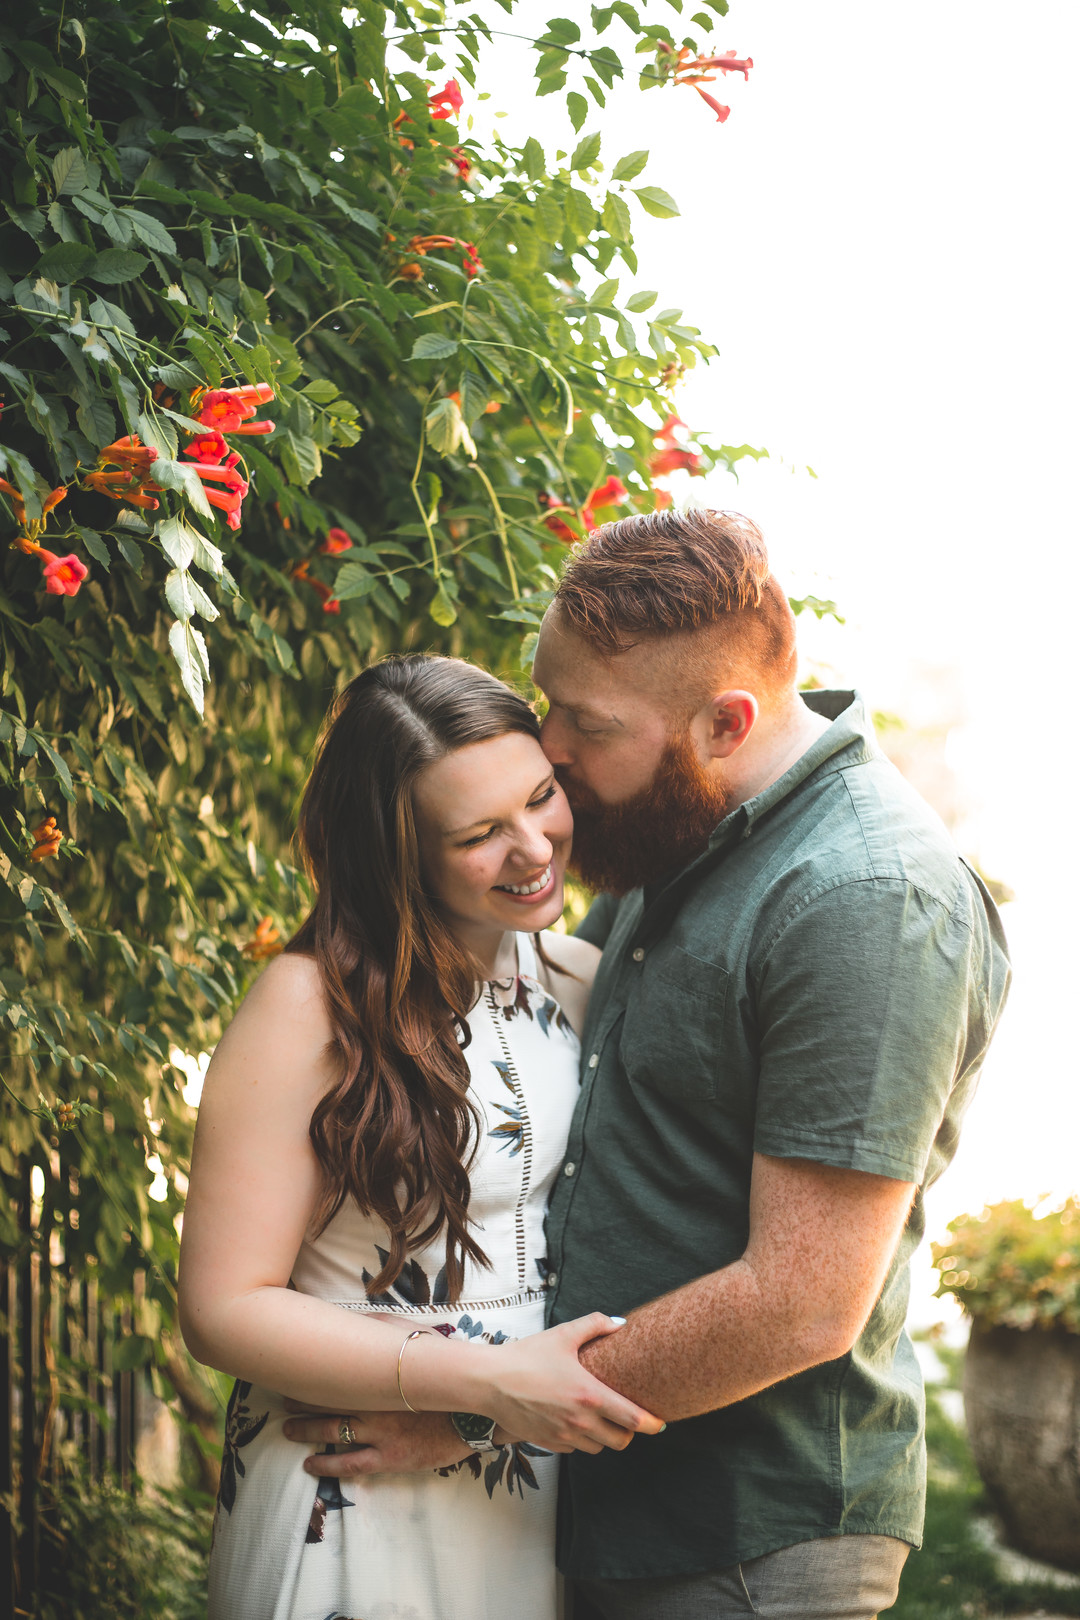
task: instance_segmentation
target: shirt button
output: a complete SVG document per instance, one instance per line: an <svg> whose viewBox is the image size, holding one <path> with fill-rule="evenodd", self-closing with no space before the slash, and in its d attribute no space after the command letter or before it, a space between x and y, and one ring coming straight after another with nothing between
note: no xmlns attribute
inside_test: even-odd
<svg viewBox="0 0 1080 1620"><path fill-rule="evenodd" d="M642 947L638 947L633 952L633 960L639 963L643 961L645 956L645 951Z"/></svg>
<svg viewBox="0 0 1080 1620"><path fill-rule="evenodd" d="M548 1273L546 1280L546 1284L548 1288L555 1288L558 1282L558 1273L554 1271Z"/></svg>
<svg viewBox="0 0 1080 1620"><path fill-rule="evenodd" d="M599 1060L599 1053L593 1053L588 1060L588 1065L589 1069L594 1069L598 1066Z"/></svg>
<svg viewBox="0 0 1080 1620"><path fill-rule="evenodd" d="M573 1162L567 1162L564 1166L564 1170L563 1172L566 1177L571 1177L575 1174L576 1166Z"/></svg>

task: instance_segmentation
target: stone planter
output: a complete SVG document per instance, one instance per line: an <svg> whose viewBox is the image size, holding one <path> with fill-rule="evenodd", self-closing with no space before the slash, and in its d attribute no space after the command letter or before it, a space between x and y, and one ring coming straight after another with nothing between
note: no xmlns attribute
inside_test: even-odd
<svg viewBox="0 0 1080 1620"><path fill-rule="evenodd" d="M1060 1329L1022 1331L1007 1327L980 1328L977 1324L972 1329L964 1371L965 1414L975 1462L992 1501L1004 1523L1010 1543L1028 1555L1070 1570L1080 1570L1080 1336Z"/></svg>

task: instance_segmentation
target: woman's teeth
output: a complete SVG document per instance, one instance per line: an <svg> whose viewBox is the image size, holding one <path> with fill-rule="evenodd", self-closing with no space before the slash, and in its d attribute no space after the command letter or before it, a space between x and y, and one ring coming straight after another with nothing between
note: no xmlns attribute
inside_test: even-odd
<svg viewBox="0 0 1080 1620"><path fill-rule="evenodd" d="M552 876L552 868L550 864L540 878L526 885L497 885L497 889L517 895L529 895L538 893L548 886Z"/></svg>

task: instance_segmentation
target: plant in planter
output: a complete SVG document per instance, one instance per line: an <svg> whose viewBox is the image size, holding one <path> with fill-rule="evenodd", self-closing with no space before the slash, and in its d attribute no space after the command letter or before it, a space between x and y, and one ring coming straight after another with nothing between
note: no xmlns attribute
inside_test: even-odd
<svg viewBox="0 0 1080 1620"><path fill-rule="evenodd" d="M1019 1201L1004 1202L950 1222L948 1242L933 1245L933 1261L940 1274L939 1297L952 1293L973 1323L964 1374L965 1407L972 1448L980 1474L1014 1544L1028 1554L1074 1570L1080 1569L1080 1198L1073 1197L1047 1213Z"/></svg>

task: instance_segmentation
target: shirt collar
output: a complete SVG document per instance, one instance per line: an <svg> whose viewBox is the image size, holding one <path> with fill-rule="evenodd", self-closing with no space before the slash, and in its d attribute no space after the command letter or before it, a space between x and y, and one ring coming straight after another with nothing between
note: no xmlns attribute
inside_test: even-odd
<svg viewBox="0 0 1080 1620"><path fill-rule="evenodd" d="M756 796L746 801L721 822L710 839L710 849L727 842L737 832L746 837L757 820L815 774L827 774L824 768L833 762L832 768L863 762L878 753L872 725L860 693L850 689L803 690L799 695L810 710L831 721L830 726L785 773Z"/></svg>

